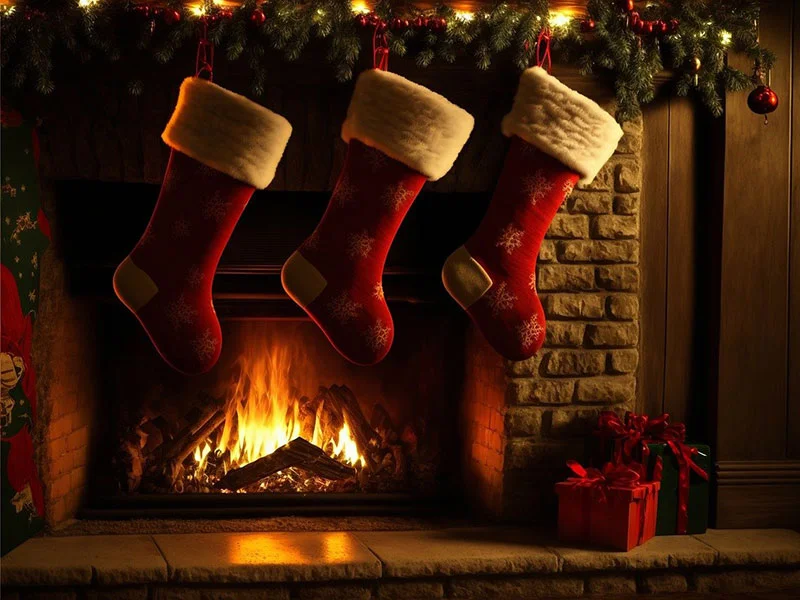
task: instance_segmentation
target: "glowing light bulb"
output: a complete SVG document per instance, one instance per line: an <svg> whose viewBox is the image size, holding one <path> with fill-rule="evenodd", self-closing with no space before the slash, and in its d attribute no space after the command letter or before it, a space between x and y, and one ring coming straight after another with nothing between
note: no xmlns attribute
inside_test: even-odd
<svg viewBox="0 0 800 600"><path fill-rule="evenodd" d="M727 46L731 43L732 39L732 35L729 31L723 30L720 33L720 37L721 43L723 46Z"/></svg>
<svg viewBox="0 0 800 600"><path fill-rule="evenodd" d="M200 17L205 16L206 12L205 6L201 5L194 5L189 7L190 12L195 16Z"/></svg>
<svg viewBox="0 0 800 600"><path fill-rule="evenodd" d="M0 15L2 15L9 16L15 12L15 6L13 5L0 5Z"/></svg>
<svg viewBox="0 0 800 600"><path fill-rule="evenodd" d="M369 6L362 0L356 0L351 3L351 11L356 14L366 14L371 12Z"/></svg>
<svg viewBox="0 0 800 600"><path fill-rule="evenodd" d="M472 21L475 17L473 13L468 11L456 10L455 13L455 18L463 22L468 22Z"/></svg>
<svg viewBox="0 0 800 600"><path fill-rule="evenodd" d="M98 0L79 0L78 5L80 7L86 9L90 8L98 3Z"/></svg>
<svg viewBox="0 0 800 600"><path fill-rule="evenodd" d="M554 11L555 12L550 12L548 22L551 28L555 28L564 27L568 25L571 21L572 17L566 13Z"/></svg>

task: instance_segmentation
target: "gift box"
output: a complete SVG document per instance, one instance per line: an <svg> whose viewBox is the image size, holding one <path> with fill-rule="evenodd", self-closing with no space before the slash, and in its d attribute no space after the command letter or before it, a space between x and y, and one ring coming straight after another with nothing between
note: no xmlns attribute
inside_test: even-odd
<svg viewBox="0 0 800 600"><path fill-rule="evenodd" d="M669 424L669 414L654 418L628 413L622 421L614 412L603 412L599 420L598 427L587 446L587 463L596 466L611 460L624 464L639 463L647 465L647 479L659 479L661 483L659 494L656 535L693 534L705 533L708 525L711 457L709 445L685 443L685 427L681 424Z"/></svg>
<svg viewBox="0 0 800 600"><path fill-rule="evenodd" d="M625 465L607 464L602 471L592 468L585 469L573 460L567 464L576 476L556 484L555 490L559 499L558 518L559 540L567 542L578 542L627 551L645 542L655 535L659 482L644 482L642 478L643 472Z"/></svg>

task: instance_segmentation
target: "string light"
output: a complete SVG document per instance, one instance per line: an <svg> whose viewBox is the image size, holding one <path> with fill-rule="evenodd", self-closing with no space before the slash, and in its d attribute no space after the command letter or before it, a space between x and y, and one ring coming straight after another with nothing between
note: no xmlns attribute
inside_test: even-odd
<svg viewBox="0 0 800 600"><path fill-rule="evenodd" d="M572 20L572 16L563 12L557 11L550 12L548 22L551 28L558 28L567 26Z"/></svg>
<svg viewBox="0 0 800 600"><path fill-rule="evenodd" d="M4 5L0 5L0 15L9 16L14 13L16 9L14 5L2 4Z"/></svg>
<svg viewBox="0 0 800 600"><path fill-rule="evenodd" d="M78 2L78 6L84 9L88 9L95 5L100 1L98 0L79 0Z"/></svg>
<svg viewBox="0 0 800 600"><path fill-rule="evenodd" d="M729 46L732 40L732 35L729 31L723 30L720 32L720 36L721 44L724 46Z"/></svg>
<svg viewBox="0 0 800 600"><path fill-rule="evenodd" d="M356 0L351 3L351 11L356 14L366 14L371 12L370 8L364 1L360 0Z"/></svg>
<svg viewBox="0 0 800 600"><path fill-rule="evenodd" d="M472 12L460 10L455 10L455 18L463 22L469 22L473 20L475 16Z"/></svg>
<svg viewBox="0 0 800 600"><path fill-rule="evenodd" d="M206 14L206 9L204 5L192 5L188 7L193 16L201 17Z"/></svg>

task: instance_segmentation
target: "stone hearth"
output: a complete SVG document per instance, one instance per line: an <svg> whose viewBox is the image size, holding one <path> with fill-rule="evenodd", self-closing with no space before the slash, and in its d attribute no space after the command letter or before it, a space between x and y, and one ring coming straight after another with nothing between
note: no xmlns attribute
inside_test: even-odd
<svg viewBox="0 0 800 600"><path fill-rule="evenodd" d="M569 547L525 529L450 528L424 531L168 534L119 536L48 537L30 540L4 558L2 566L3 598L71 599L76 598L176 599L237 598L332 600L409 599L571 598L597 594L615 598L631 594L664 594L693 592L699 597L728 598L734 592L787 590L800 593L800 533L787 530L712 530L701 536L660 536L627 553Z"/></svg>

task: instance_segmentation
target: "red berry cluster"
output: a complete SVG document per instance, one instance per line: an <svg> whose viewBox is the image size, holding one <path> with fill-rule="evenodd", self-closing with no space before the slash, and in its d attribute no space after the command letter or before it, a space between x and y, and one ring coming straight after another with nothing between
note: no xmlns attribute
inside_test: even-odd
<svg viewBox="0 0 800 600"><path fill-rule="evenodd" d="M676 18L669 21L661 20L642 20L638 12L634 10L634 0L619 0L619 5L620 9L628 14L628 27L635 33L639 35L665 35L674 33L678 30L679 22Z"/></svg>
<svg viewBox="0 0 800 600"><path fill-rule="evenodd" d="M178 10L170 8L155 7L145 4L140 4L133 7L134 12L146 18L153 18L160 17L166 25L173 25L180 21L182 17L182 13Z"/></svg>
<svg viewBox="0 0 800 600"><path fill-rule="evenodd" d="M411 20L403 18L393 17L387 22L374 13L367 14L361 14L356 17L356 23L362 27L375 27L379 33L384 33L388 28L392 31L403 31L413 27L415 30L428 29L435 32L442 32L446 30L447 26L447 22L445 18L441 17L429 17L419 16Z"/></svg>

